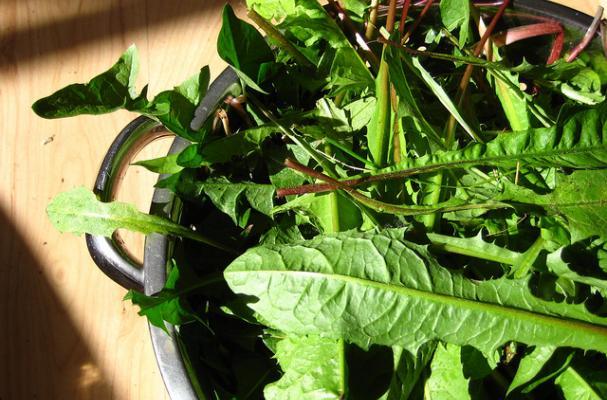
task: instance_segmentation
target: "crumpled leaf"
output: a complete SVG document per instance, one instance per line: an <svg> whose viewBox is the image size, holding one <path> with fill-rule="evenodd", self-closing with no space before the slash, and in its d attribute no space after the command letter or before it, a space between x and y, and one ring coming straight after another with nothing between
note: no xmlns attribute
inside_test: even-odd
<svg viewBox="0 0 607 400"><path fill-rule="evenodd" d="M403 230L394 229L376 233L346 232L319 236L309 241L288 245L262 246L250 249L232 263L224 272L225 279L234 292L258 298L250 306L273 328L295 335L316 334L336 339L341 338L365 348L372 344L403 346L413 353L425 342L436 339L459 345L471 345L487 355L506 342L517 341L532 345L547 345L557 342L562 345L604 351L607 347L607 319L592 315L584 306L546 301L533 296L527 279L512 280L503 278L494 280L475 282L440 266L424 247L402 240Z"/></svg>
<svg viewBox="0 0 607 400"><path fill-rule="evenodd" d="M203 67L200 72L173 89L161 92L151 101L146 99L147 87L137 96L135 90L135 81L138 70L138 54L135 46L131 46L109 70L95 77L86 84L72 84L50 95L35 102L31 108L40 116L46 118L58 118L74 116L84 114L100 114L107 113L120 109L124 109L137 112L150 117L160 122L168 129L174 133L189 140L196 141L202 140L206 132L202 131L196 131L190 128L190 123L194 115L197 104L205 94L209 83L210 76L209 67Z"/></svg>

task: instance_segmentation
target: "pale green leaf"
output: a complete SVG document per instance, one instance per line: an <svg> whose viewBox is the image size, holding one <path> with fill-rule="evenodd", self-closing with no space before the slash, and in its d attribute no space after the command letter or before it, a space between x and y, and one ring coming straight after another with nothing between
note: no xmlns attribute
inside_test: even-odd
<svg viewBox="0 0 607 400"><path fill-rule="evenodd" d="M425 389L424 398L430 400L460 400L471 399L468 389L469 380L464 376L461 357L461 349L458 345L440 343L437 347L430 365L431 369L431 374L425 384Z"/></svg>
<svg viewBox="0 0 607 400"><path fill-rule="evenodd" d="M283 372L282 376L278 381L265 386L264 395L267 400L341 400L345 390L345 368L344 347L340 340L327 339L316 336L304 336L300 337L288 336L277 343L275 355Z"/></svg>
<svg viewBox="0 0 607 400"><path fill-rule="evenodd" d="M558 216L564 220L570 231L572 243L581 240L594 236L598 236L603 239L607 238L607 193L604 189L607 184L607 170L577 170L570 175L558 174L555 190L548 194L540 195L529 189L511 184L506 184L504 193L499 196L499 200L515 202L520 206L541 207L550 215Z"/></svg>
<svg viewBox="0 0 607 400"><path fill-rule="evenodd" d="M602 351L607 350L607 319L590 314L584 306L546 301L536 297L531 293L526 279L512 280L504 278L476 283L440 266L424 247L402 240L403 230L388 230L381 233L365 233L347 232L330 235L321 235L311 240L290 245L262 246L250 249L227 268L223 274L233 291L259 299L249 305L272 327L295 335L316 334L336 339L342 338L363 347L375 344L403 346L414 353L422 343L436 339L459 345L472 345L487 355L506 342L517 341L532 345L547 345L557 342L562 345Z"/></svg>
<svg viewBox="0 0 607 400"><path fill-rule="evenodd" d="M205 242L209 242L203 237L185 227L163 218L138 211L135 207L129 204L117 202L105 203L98 200L93 192L83 187L79 187L69 191L61 193L50 202L47 208L49 218L55 227L62 232L69 232L78 235L85 233L109 237L118 229L124 229L145 234L155 233L175 235Z"/></svg>
<svg viewBox="0 0 607 400"><path fill-rule="evenodd" d="M515 375L508 388L508 394L513 391L524 386L535 378L540 372L544 366L554 353L555 347L551 345L547 345L545 346L537 346L529 353L522 357Z"/></svg>

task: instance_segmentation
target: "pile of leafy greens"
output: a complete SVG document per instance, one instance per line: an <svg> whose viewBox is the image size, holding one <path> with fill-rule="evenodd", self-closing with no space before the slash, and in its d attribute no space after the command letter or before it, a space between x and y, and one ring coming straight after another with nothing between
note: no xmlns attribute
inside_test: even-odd
<svg viewBox="0 0 607 400"><path fill-rule="evenodd" d="M219 54L237 74L240 84L219 103L216 115L201 122L196 111L209 83L208 67L176 88L150 98L133 87L138 65L136 48L130 47L110 69L85 84L70 85L32 105L38 116L55 118L125 109L147 115L192 144L180 153L138 163L167 177L157 185L172 190L186 203L184 220L195 229L141 213L127 204L101 202L83 187L58 195L48 207L49 216L60 230L109 236L117 227L180 236L164 290L150 297L131 290L127 296L155 326L175 325L189 366L199 374L196 387L205 398L336 399L607 398L607 101L607 62L600 47L562 49L566 30L556 22L515 12L504 4L482 5L466 0L384 2L357 0L332 0L325 8L315 0L247 0L248 16L260 30L225 8L217 46Z"/></svg>

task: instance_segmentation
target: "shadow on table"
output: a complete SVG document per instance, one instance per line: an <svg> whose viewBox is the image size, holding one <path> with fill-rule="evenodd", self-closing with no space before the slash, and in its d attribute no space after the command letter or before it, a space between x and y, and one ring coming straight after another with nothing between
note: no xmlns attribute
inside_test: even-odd
<svg viewBox="0 0 607 400"><path fill-rule="evenodd" d="M69 399L109 399L114 397L97 363L60 300L42 273L42 267L27 244L0 206L0 400L43 399L54 399L69 393Z"/></svg>
<svg viewBox="0 0 607 400"><path fill-rule="evenodd" d="M90 45L101 40L106 40L115 36L172 23L178 23L180 19L189 18L213 10L219 9L227 1L217 0L176 0L172 1L154 0L127 0L119 2L111 1L100 1L106 7L91 13L83 13L57 20L52 20L12 31L0 29L0 71L13 65L26 63L36 58L86 44ZM17 21L17 3L24 0L1 0L3 16L12 24ZM34 16L44 8L39 5L49 0L29 0L30 4L25 8L32 20L45 19Z"/></svg>

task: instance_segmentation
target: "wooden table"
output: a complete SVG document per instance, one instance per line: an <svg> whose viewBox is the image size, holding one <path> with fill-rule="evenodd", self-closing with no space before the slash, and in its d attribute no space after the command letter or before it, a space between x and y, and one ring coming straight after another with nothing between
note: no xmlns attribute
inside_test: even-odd
<svg viewBox="0 0 607 400"><path fill-rule="evenodd" d="M115 135L134 116L128 112L50 121L37 118L29 108L33 101L69 83L85 81L110 66L132 42L138 45L141 61L139 85L150 82L150 95L175 85L208 63L214 77L225 67L215 52L222 0L53 0L1 0L0 5L0 99L2 114L0 144L0 356L0 400L31 399L168 399L154 359L145 319L137 316L135 308L121 300L125 291L102 274L90 260L82 238L56 232L45 217L45 206L56 193L80 185L91 186L101 159ZM133 168L120 197L146 208L155 176ZM599 0L570 0L562 1L592 15ZM131 242L141 247L141 239L134 237ZM151 158L154 149L142 156Z"/></svg>

